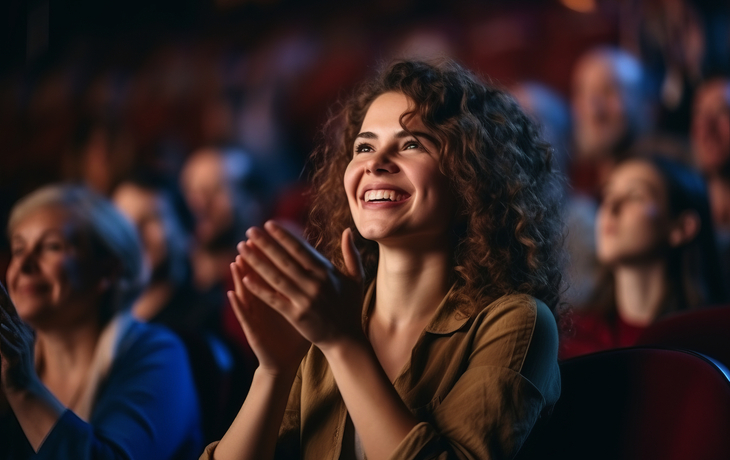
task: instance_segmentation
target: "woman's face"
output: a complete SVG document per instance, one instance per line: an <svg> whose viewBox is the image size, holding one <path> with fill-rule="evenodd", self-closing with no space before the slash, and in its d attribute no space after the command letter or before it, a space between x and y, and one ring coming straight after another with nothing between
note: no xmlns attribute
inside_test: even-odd
<svg viewBox="0 0 730 460"><path fill-rule="evenodd" d="M413 136L404 131L400 123L401 115L413 108L411 101L401 93L390 92L381 95L373 101L363 121L362 126L353 146L353 154L344 176L344 184L354 222L363 237L383 243L387 241L401 241L407 244L421 244L431 241L443 241L453 221L454 199L449 189L448 180L439 170L439 153L434 136L425 127L417 115L404 120L407 128L412 132Z"/></svg>
<svg viewBox="0 0 730 460"><path fill-rule="evenodd" d="M614 170L604 190L603 199L598 211L597 222L597 255L600 262L607 265L628 264L641 262L664 256L666 250L669 246L668 240L671 221L666 187L659 172L650 163L642 161L632 161L621 164Z"/></svg>
<svg viewBox="0 0 730 460"><path fill-rule="evenodd" d="M154 192L129 183L125 183L118 187L113 196L113 202L117 207L136 227L143 245L145 256L148 260L149 265L153 270L164 263L168 255L168 245L167 238L170 230L166 228L166 204L163 198Z"/></svg>
<svg viewBox="0 0 730 460"><path fill-rule="evenodd" d="M100 294L101 275L89 256L89 249L80 243L79 232L68 211L58 206L38 208L17 223L11 233L11 258L7 273L8 291L21 318L36 328L65 326L71 321L87 321L91 318L95 319L97 301Z"/></svg>
<svg viewBox="0 0 730 460"><path fill-rule="evenodd" d="M717 172L730 162L730 80L716 80L702 86L695 97L692 119L691 134L694 151L698 165L704 172L711 174Z"/></svg>

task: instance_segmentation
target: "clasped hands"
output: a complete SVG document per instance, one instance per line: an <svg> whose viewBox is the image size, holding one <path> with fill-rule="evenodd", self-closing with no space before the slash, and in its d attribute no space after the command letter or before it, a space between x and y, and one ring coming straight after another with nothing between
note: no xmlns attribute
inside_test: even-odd
<svg viewBox="0 0 730 460"><path fill-rule="evenodd" d="M361 340L365 338L361 324L361 314L363 291L363 270L360 258L350 228L343 231L341 244L347 273L341 272L313 248L273 221L268 221L262 229L253 227L246 232L248 240L238 244L239 255L231 266L235 290L227 292L233 309L262 368L274 373L295 370L311 343L324 351L348 340Z"/></svg>
<svg viewBox="0 0 730 460"><path fill-rule="evenodd" d="M23 391L32 385L37 379L33 362L35 337L32 330L19 316L12 301L4 287L0 282L0 392L8 395L12 392Z"/></svg>

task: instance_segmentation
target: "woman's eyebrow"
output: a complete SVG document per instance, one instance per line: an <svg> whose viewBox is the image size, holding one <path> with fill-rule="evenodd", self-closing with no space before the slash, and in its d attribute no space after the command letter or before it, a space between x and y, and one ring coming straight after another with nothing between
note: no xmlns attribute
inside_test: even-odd
<svg viewBox="0 0 730 460"><path fill-rule="evenodd" d="M356 140L358 138L373 139L377 139L378 137L377 135L371 132L361 132L356 136Z"/></svg>
<svg viewBox="0 0 730 460"><path fill-rule="evenodd" d="M396 133L395 137L399 139L407 137L413 136L417 138L423 138L435 145L438 145L438 142L435 137L428 133L419 131L412 131L408 132L408 131L403 130Z"/></svg>
<svg viewBox="0 0 730 460"><path fill-rule="evenodd" d="M400 139L412 136L424 138L435 144L437 143L434 137L428 133L419 131L413 131L409 132L404 130L401 130L395 134L394 138ZM372 132L360 132L356 137L356 139L360 138L369 139L378 139L378 135Z"/></svg>
<svg viewBox="0 0 730 460"><path fill-rule="evenodd" d="M636 189L647 189L653 193L659 193L659 191L655 185L651 182L640 178L629 181L629 187Z"/></svg>

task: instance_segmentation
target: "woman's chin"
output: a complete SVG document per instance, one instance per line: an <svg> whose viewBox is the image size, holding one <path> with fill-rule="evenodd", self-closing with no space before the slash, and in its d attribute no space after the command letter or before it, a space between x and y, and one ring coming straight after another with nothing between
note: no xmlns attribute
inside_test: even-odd
<svg viewBox="0 0 730 460"><path fill-rule="evenodd" d="M366 239L377 242L383 241L397 236L394 228L388 225L377 224L375 223L371 223L362 226L358 226L358 230L361 236Z"/></svg>

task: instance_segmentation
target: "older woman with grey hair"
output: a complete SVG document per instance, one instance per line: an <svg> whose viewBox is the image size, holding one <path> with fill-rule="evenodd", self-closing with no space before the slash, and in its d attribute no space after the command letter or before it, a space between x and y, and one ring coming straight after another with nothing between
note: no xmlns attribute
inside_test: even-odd
<svg viewBox="0 0 730 460"><path fill-rule="evenodd" d="M9 297L0 284L0 458L73 459L189 459L199 452L201 441L198 403L184 347L176 337L162 328L137 322L129 314L130 307L145 284L147 277L136 232L109 201L83 188L65 185L44 187L18 202L11 212L8 229L11 246L11 258L7 273Z"/></svg>

